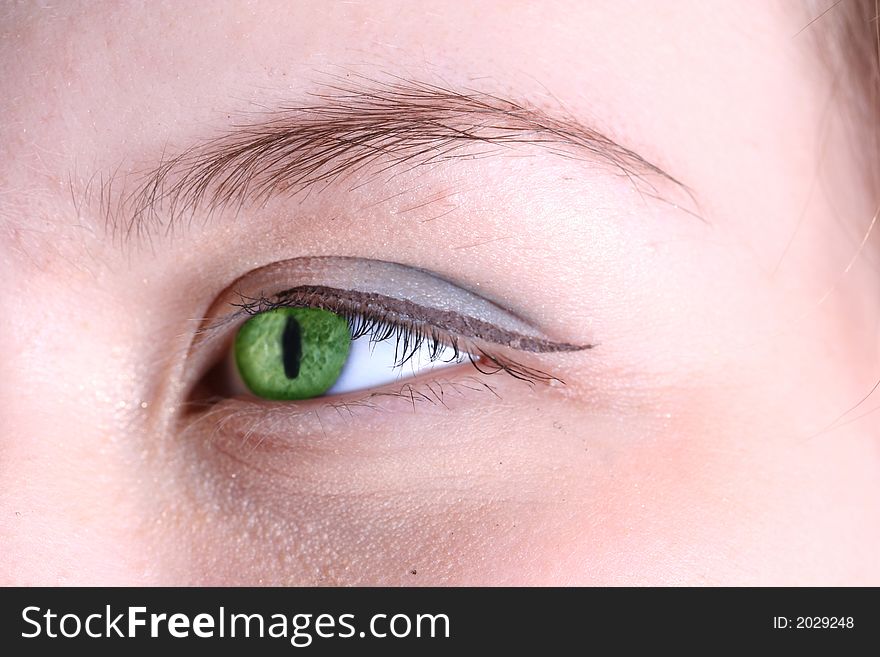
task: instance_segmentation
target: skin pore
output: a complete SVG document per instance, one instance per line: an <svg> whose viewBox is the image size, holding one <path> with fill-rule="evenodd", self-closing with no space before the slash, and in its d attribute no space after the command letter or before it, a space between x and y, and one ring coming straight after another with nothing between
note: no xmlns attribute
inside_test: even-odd
<svg viewBox="0 0 880 657"><path fill-rule="evenodd" d="M871 224L877 201L866 183L848 99L822 62L807 24L815 15L788 3L679 2L428 3L163 3L51 7L5 5L0 23L0 260L3 355L0 364L0 582L6 584L864 584L880 582L880 459L875 386L880 377L880 271ZM503 356L549 376L529 383L504 373L482 374L466 362L337 398L282 402L201 394L234 339L236 326L208 341L204 325L232 311L238 293L276 293L304 284L342 286L328 274L302 281L303 258L393 262L466 291L445 297L451 310L474 294L527 323L544 340L593 348L528 354L502 346ZM412 116L397 112L335 140L324 173L355 152L364 164L309 186L272 179L268 195L174 208L162 201L138 219L133 193L179 154L203 155L245 126L292 119L300 137L320 107L338 107L395 88L410 94L425 86L489 103L491 117L453 110ZM409 284L344 266L335 277L356 280L350 287L395 296ZM390 128L425 140L403 152L387 136ZM593 139L572 145L546 126L569 126ZM187 162L175 161L163 190L186 178Z"/></svg>

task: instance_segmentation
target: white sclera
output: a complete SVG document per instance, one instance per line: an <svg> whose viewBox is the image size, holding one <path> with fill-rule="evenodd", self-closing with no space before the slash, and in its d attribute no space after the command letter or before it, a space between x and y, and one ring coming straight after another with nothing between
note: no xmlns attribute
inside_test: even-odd
<svg viewBox="0 0 880 657"><path fill-rule="evenodd" d="M351 342L349 354L338 379L325 394L325 396L342 394L355 391L367 389L410 378L416 375L469 361L467 353L460 353L456 359L452 347L443 346L433 361L431 359L431 345L429 340L425 340L416 353L401 366L395 365L396 359L395 348L398 341L394 338L371 343L369 333Z"/></svg>

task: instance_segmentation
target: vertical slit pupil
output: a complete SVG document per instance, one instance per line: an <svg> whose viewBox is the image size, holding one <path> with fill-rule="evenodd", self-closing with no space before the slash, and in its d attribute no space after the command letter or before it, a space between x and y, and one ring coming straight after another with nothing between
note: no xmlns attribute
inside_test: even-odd
<svg viewBox="0 0 880 657"><path fill-rule="evenodd" d="M285 375L289 379L294 379L299 375L302 352L301 329L299 323L294 316L288 315L286 322L281 338L282 346L282 358Z"/></svg>

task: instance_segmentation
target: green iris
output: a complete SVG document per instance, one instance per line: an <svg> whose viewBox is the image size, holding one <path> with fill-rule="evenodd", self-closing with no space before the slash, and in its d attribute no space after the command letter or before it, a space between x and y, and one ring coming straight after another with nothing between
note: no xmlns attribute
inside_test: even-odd
<svg viewBox="0 0 880 657"><path fill-rule="evenodd" d="M234 348L237 367L242 379L250 391L257 396L274 400L294 400L311 398L323 394L335 383L348 356L351 338L347 320L336 313L316 308L277 308L254 316L241 326L237 334Z"/></svg>

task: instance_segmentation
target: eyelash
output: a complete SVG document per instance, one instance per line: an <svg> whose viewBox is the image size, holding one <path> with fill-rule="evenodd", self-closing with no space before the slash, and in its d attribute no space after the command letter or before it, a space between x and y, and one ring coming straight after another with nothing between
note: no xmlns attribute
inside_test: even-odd
<svg viewBox="0 0 880 657"><path fill-rule="evenodd" d="M481 374L488 375L504 373L532 385L539 382L562 381L556 377L540 370L525 365L500 354L488 351L451 332L424 321L400 317L398 313L386 312L372 304L368 310L349 299L343 300L316 299L313 294L299 293L295 290L289 290L273 298L263 296L252 298L239 293L240 302L231 304L240 310L227 319L232 319L243 315L252 316L279 308L300 307L318 307L335 313L346 319L353 340L368 335L371 343L395 340L395 367L404 367L427 343L430 362L436 362L445 346L454 352L448 363L458 358L461 353L466 353L473 367Z"/></svg>

